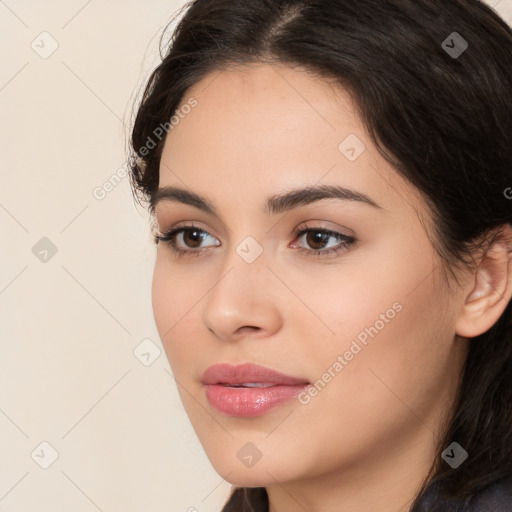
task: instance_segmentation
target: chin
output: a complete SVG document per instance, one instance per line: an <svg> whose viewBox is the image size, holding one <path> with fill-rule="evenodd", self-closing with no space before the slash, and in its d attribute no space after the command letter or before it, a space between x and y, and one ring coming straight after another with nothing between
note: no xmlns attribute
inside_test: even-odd
<svg viewBox="0 0 512 512"><path fill-rule="evenodd" d="M263 457L250 465L251 461L243 462L243 453L238 457L237 450L230 454L228 448L222 455L206 453L214 469L220 476L233 485L247 487L264 487L273 484L277 481L282 482L288 481L297 477L296 470L293 475L289 472L293 467L286 461L286 457L281 457L276 453L276 457Z"/></svg>
<svg viewBox="0 0 512 512"><path fill-rule="evenodd" d="M231 470L228 469L227 473L220 473L217 471L224 479L233 485L241 487L265 487L276 482L265 470L254 472L256 468L252 468L243 470L234 470L231 467ZM273 470L269 470L272 475L274 475ZM282 481L279 478L278 481Z"/></svg>

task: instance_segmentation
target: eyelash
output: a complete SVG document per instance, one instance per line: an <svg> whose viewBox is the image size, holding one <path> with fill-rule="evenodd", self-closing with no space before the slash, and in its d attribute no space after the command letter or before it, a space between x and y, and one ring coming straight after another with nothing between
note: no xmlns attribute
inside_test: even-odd
<svg viewBox="0 0 512 512"><path fill-rule="evenodd" d="M310 232L319 233L337 238L340 242L336 247L322 250L307 249L303 247L297 247L298 251L307 255L316 257L323 256L330 254L343 252L356 244L356 238L334 231L321 228L311 228L304 224L302 224L295 229L293 233L295 238L300 237ZM194 250L181 249L176 246L175 240L176 236L183 232L192 231L198 231L201 235L210 233L192 224L172 229L166 232L154 235L153 239L155 244L163 243L169 246L177 257L187 256L199 256L206 251L212 247Z"/></svg>

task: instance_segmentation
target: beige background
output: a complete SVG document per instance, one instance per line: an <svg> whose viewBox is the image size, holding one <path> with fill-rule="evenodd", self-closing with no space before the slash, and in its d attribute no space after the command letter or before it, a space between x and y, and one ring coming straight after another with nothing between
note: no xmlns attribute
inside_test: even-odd
<svg viewBox="0 0 512 512"><path fill-rule="evenodd" d="M150 241L148 216L132 199L127 176L123 178L126 129L134 95L157 62L159 33L184 1L124 1L78 0L68 1L0 0L0 39L3 57L0 72L1 145L0 234L0 512L120 511L127 512L219 512L232 486L214 472L183 410L169 366L162 349L152 315L150 291L155 250ZM99 200L92 192L114 176L121 176L120 183ZM489 1L512 25L512 0Z"/></svg>

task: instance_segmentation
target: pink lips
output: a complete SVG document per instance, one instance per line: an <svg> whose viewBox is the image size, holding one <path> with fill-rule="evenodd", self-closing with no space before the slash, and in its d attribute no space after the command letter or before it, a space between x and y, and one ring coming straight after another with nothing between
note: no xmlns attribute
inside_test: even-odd
<svg viewBox="0 0 512 512"><path fill-rule="evenodd" d="M247 363L235 366L226 364L216 364L207 369L201 378L205 388L207 398L211 405L221 412L230 416L247 417L257 416L265 413L279 404L290 400L295 397L310 384L306 379L291 377L262 366Z"/></svg>

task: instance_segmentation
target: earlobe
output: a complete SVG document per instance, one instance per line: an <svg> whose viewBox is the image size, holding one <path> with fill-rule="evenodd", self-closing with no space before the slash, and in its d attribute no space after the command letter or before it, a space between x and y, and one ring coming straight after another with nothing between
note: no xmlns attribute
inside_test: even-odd
<svg viewBox="0 0 512 512"><path fill-rule="evenodd" d="M512 248L511 244L512 236L512 226L506 225L501 232L503 236L499 237L485 253L481 258L478 268L473 275L472 286L468 287L469 291L456 322L455 327L456 334L463 337L470 338L475 337L486 332L497 322L511 299L512 293Z"/></svg>

